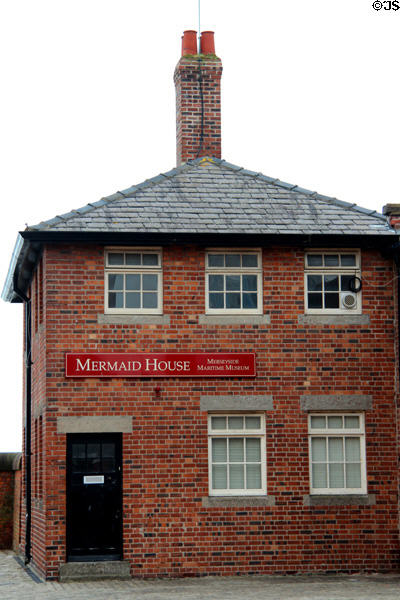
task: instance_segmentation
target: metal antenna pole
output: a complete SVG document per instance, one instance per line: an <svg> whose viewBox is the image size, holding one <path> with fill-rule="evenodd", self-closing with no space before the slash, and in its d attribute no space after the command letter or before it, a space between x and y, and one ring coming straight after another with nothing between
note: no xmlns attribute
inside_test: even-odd
<svg viewBox="0 0 400 600"><path fill-rule="evenodd" d="M200 22L201 10L201 0L198 0L198 53L200 53L200 26L201 20Z"/></svg>

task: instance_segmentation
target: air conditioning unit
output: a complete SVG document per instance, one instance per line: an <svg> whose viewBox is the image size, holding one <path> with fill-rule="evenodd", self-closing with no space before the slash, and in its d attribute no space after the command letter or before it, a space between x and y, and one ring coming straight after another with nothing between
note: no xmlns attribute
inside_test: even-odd
<svg viewBox="0 0 400 600"><path fill-rule="evenodd" d="M342 292L341 295L341 304L343 308L351 310L357 308L357 297L355 293L347 292Z"/></svg>

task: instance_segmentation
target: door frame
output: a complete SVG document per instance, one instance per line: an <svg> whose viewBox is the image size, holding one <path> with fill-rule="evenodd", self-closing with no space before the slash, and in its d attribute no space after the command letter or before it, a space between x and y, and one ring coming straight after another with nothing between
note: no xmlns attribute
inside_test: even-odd
<svg viewBox="0 0 400 600"><path fill-rule="evenodd" d="M75 562L119 560L123 560L123 512L122 508L123 494L122 446L122 433L118 432L106 432L102 433L98 432L88 433L68 433L66 445L66 557L68 562ZM71 478L72 470L72 444L79 441L84 442L111 441L115 443L117 468L119 473L119 495L117 503L120 515L118 537L118 545L117 552L108 554L95 554L79 555L71 553L71 532L70 524L72 505L72 482Z"/></svg>

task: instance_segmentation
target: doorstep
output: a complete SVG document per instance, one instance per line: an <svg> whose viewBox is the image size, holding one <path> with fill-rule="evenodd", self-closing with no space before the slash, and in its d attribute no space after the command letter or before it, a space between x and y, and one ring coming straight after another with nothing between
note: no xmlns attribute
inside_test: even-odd
<svg viewBox="0 0 400 600"><path fill-rule="evenodd" d="M130 562L126 560L120 561L109 561L87 562L69 562L61 565L59 571L59 582L80 581L92 581L108 579L124 580L131 579L130 572Z"/></svg>

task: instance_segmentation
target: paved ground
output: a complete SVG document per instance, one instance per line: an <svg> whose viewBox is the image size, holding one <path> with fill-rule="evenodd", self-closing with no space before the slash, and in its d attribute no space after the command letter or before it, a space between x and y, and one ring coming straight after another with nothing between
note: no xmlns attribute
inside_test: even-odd
<svg viewBox="0 0 400 600"><path fill-rule="evenodd" d="M72 583L36 582L16 560L13 552L3 551L0 555L0 600L34 600L38 599L73 600L240 600L336 600L400 600L400 575L336 576L309 576L274 577L262 576L240 577L212 577L164 580L153 580L111 581L87 583Z"/></svg>

